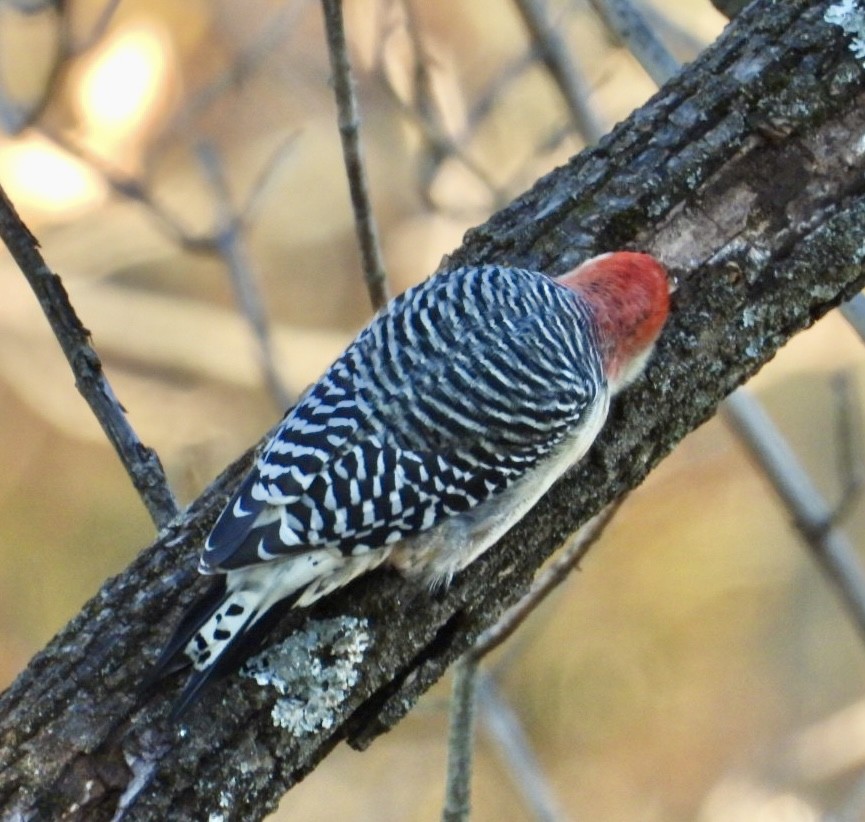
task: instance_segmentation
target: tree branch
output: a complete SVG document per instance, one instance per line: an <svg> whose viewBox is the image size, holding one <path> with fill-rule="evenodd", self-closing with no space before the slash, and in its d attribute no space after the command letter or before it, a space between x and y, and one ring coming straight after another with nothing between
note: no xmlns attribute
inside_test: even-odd
<svg viewBox="0 0 865 822"><path fill-rule="evenodd" d="M865 575L855 548L836 524L838 512L832 510L802 466L790 447L759 403L747 390L743 389L732 394L724 403L723 415L745 444L751 456L758 464L793 517L793 521L814 557L834 584L861 638L865 639Z"/></svg>
<svg viewBox="0 0 865 822"><path fill-rule="evenodd" d="M239 217L233 206L221 158L214 147L208 143L200 143L196 149L196 154L205 176L213 191L217 210L214 233L215 249L227 269L237 304L248 323L257 346L259 364L270 395L280 411L288 406L296 394L286 387L276 365L270 324L258 284L258 274L255 270L245 234L246 223Z"/></svg>
<svg viewBox="0 0 865 822"><path fill-rule="evenodd" d="M338 112L338 122L346 171L355 219L356 232L361 253L364 276L373 307L377 309L384 305L389 298L387 276L379 243L377 227L369 195L368 184L360 136L360 121L344 28L342 10L342 0L321 0L322 4L334 89Z"/></svg>
<svg viewBox="0 0 865 822"><path fill-rule="evenodd" d="M604 128L598 115L589 104L590 86L573 59L558 28L550 17L545 0L513 0L540 58L546 66L568 108L574 128L587 144L595 143L604 133Z"/></svg>
<svg viewBox="0 0 865 822"><path fill-rule="evenodd" d="M116 451L157 528L163 528L179 511L156 452L143 445L126 418L125 412L102 369L101 360L90 343L90 335L75 313L61 280L46 264L38 248L38 242L21 220L2 188L0 188L0 236L32 288L73 371L77 388L89 405Z"/></svg>
<svg viewBox="0 0 865 822"><path fill-rule="evenodd" d="M343 739L360 749L395 724L454 660L527 589L535 570L568 534L641 479L689 432L713 414L722 398L761 367L788 338L858 291L865 281L865 70L849 51L846 33L823 20L827 0L761 1L742 11L718 42L594 148L582 153L468 235L449 264L510 263L558 273L598 251L627 247L652 251L679 275L673 315L646 375L619 399L596 446L576 472L559 482L527 518L436 598L388 572L374 572L310 611L287 613L273 637L301 636L308 618L363 617L369 639L357 677L327 725L301 736L275 725L270 714L276 695L242 677L218 685L180 728L164 721L178 682L145 701L135 691L182 608L202 589L193 569L202 538L248 462L241 459L154 545L104 588L31 664L0 701L0 814L47 813L91 820L118 818L206 817L210 811L232 819L258 818Z"/></svg>
<svg viewBox="0 0 865 822"><path fill-rule="evenodd" d="M654 32L648 24L642 11L634 4L633 0L588 0L610 31L624 44L654 82L659 86L671 78L679 69L678 63L659 37Z"/></svg>

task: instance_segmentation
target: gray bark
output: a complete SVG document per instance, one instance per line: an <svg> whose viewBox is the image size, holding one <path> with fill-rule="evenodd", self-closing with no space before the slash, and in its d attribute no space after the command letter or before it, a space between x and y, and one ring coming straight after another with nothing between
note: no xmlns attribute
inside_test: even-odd
<svg viewBox="0 0 865 822"><path fill-rule="evenodd" d="M574 474L561 481L516 529L457 579L445 595L431 596L387 572L374 573L314 609L317 618L351 615L366 618L371 645L364 653L358 682L337 708L332 726L306 735L288 733L271 722L272 693L245 678L232 677L216 687L179 727L164 718L180 682L170 681L154 696L142 700L135 691L181 610L202 589L193 569L200 541L249 460L249 454L228 469L174 525L124 572L105 586L29 666L0 700L0 815L102 819L206 818L211 811L232 819L257 819L342 740L361 749L397 722L479 633L525 590L535 570L568 534L622 492L637 485L683 436L713 414L720 400L764 364L785 341L862 287L865 275L865 67L849 52L846 32L822 20L829 2L761 0L743 11L716 44L599 144L539 181L534 188L467 236L449 264L500 262L560 273L592 253L626 247L654 251L679 277L672 318L646 376L618 400L597 446ZM274 630L275 640L302 629L308 614L292 613Z"/></svg>

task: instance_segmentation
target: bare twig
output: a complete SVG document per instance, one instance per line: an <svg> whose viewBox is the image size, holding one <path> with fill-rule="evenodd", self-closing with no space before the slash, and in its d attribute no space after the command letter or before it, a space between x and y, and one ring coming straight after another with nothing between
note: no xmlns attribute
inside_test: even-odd
<svg viewBox="0 0 865 822"><path fill-rule="evenodd" d="M473 133L488 116L511 85L520 79L537 61L539 57L539 50L532 42L522 55L515 58L509 63L489 82L484 90L472 104L466 117L466 135Z"/></svg>
<svg viewBox="0 0 865 822"><path fill-rule="evenodd" d="M78 43L73 46L73 53L77 55L87 51L101 39L108 27L116 11L120 4L121 0L107 0L104 6L97 16L95 21L87 33Z"/></svg>
<svg viewBox="0 0 865 822"><path fill-rule="evenodd" d="M43 85L37 98L25 106L9 99L0 76L0 123L6 132L15 136L37 120L47 107L65 72L72 59L90 49L104 34L119 4L119 0L108 0L93 25L79 43L74 41L71 29L71 13L66 5L50 2L25 2L17 4L17 10L25 14L38 14L53 6L58 28L57 45Z"/></svg>
<svg viewBox="0 0 865 822"><path fill-rule="evenodd" d="M607 131L588 102L590 91L588 83L572 59L570 51L561 34L550 18L544 0L513 0L538 51L551 76L557 85L568 107L575 128L587 144L593 144Z"/></svg>
<svg viewBox="0 0 865 822"><path fill-rule="evenodd" d="M126 418L124 411L102 370L101 361L89 341L89 333L75 313L59 277L48 268L38 249L38 242L20 219L4 190L0 186L0 236L33 289L75 376L77 388L90 406L120 458L156 526L161 529L178 513L178 507L169 486L157 454L142 444Z"/></svg>
<svg viewBox="0 0 865 822"><path fill-rule="evenodd" d="M856 332L859 336L861 341L865 344L865 294L859 293L854 296L851 300L841 305L839 309L842 315Z"/></svg>
<svg viewBox="0 0 865 822"><path fill-rule="evenodd" d="M448 758L445 800L442 816L443 822L463 822L470 817L470 795L477 691L478 659L466 653L454 666L448 742Z"/></svg>
<svg viewBox="0 0 865 822"><path fill-rule="evenodd" d="M355 220L355 224L367 288L374 308L381 308L389 298L387 277L379 243L377 230L369 196L367 179L359 133L359 116L343 23L342 0L322 0L327 41L338 113L338 122Z"/></svg>
<svg viewBox="0 0 865 822"><path fill-rule="evenodd" d="M626 47L658 86L662 85L679 70L678 62L649 26L641 10L630 0L590 0L590 2L607 27Z"/></svg>
<svg viewBox="0 0 865 822"><path fill-rule="evenodd" d="M861 410L851 386L851 381L848 375L842 372L835 375L832 380L832 386L836 396L837 418L837 443L838 473L842 483L842 494L832 516L833 522L837 524L843 521L860 499L863 486L863 453L861 431L859 425Z"/></svg>
<svg viewBox="0 0 865 822"><path fill-rule="evenodd" d="M259 171L246 199L239 212L239 220L244 225L249 225L255 217L278 171L289 155L300 132L295 130L279 143Z"/></svg>
<svg viewBox="0 0 865 822"><path fill-rule="evenodd" d="M448 741L448 768L445 805L442 818L447 822L457 822L469 818L471 767L474 739L474 723L480 663L483 657L507 639L550 592L561 583L599 537L624 500L624 495L614 502L577 532L549 568L537 578L526 595L507 611L495 625L480 634L477 641L463 656L455 667L450 712L450 729ZM517 745L520 738L515 738L511 743Z"/></svg>
<svg viewBox="0 0 865 822"><path fill-rule="evenodd" d="M0 121L4 130L11 135L17 135L37 119L45 109L71 56L72 51L62 9L52 9L57 19L57 24L60 34L43 84L37 97L27 104L20 104L13 101L6 91L4 79L0 74ZM26 13L40 13L42 8L33 8Z"/></svg>
<svg viewBox="0 0 865 822"><path fill-rule="evenodd" d="M673 44L677 49L689 55L689 59L699 54L709 44L704 40L698 37L681 23L672 9L670 14L666 8L659 8L652 3L640 3L641 12L654 32L663 37L665 42Z"/></svg>
<svg viewBox="0 0 865 822"><path fill-rule="evenodd" d="M70 153L87 163L90 168L101 176L106 185L115 193L122 197L139 203L144 206L162 232L184 250L194 253L213 253L215 249L215 238L208 234L195 234L175 215L171 213L158 202L150 191L145 181L110 166L108 162L68 138L64 133L43 125L39 129L45 136Z"/></svg>
<svg viewBox="0 0 865 822"><path fill-rule="evenodd" d="M496 204L503 203L505 194L494 182L490 175L463 149L461 142L449 134L433 91L431 74L429 69L430 59L410 0L403 0L402 4L406 15L406 30L412 43L413 55L412 88L411 103L406 103L390 81L380 59L377 72L383 86L405 116L412 119L419 127L425 144L425 154L419 166L421 194L428 206L434 206L430 192L435 175L445 160L451 157L457 160L489 190Z"/></svg>
<svg viewBox="0 0 865 822"><path fill-rule="evenodd" d="M198 117L216 103L224 99L227 93L242 86L277 48L285 47L284 37L306 6L309 0L295 0L295 2L281 5L276 13L260 26L260 32L251 45L230 60L227 68L208 84L199 90L178 111L172 126L166 129L152 147L151 156L159 156L169 141L179 133L184 134L194 131L192 125Z"/></svg>
<svg viewBox="0 0 865 822"><path fill-rule="evenodd" d="M74 142L64 133L42 125L40 130L46 137L71 154L85 162L115 194L138 203L143 206L154 220L159 230L185 251L198 254L219 254L218 231L195 233L177 215L171 212L160 203L149 189L147 180L132 176L112 166L105 160L89 151L86 147ZM284 161L299 133L294 131L278 145L259 171L245 201L238 211L237 222L243 226L249 225L260 207L275 173Z"/></svg>
<svg viewBox="0 0 865 822"><path fill-rule="evenodd" d="M271 395L282 411L291 403L291 397L280 376L275 363L270 328L243 233L243 226L232 210L230 195L220 159L211 145L202 143L196 151L203 170L215 194L218 212L216 230L214 235L216 251L227 267L238 305L249 323L256 340L260 365Z"/></svg>
<svg viewBox="0 0 865 822"><path fill-rule="evenodd" d="M396 93L390 83L384 83L385 87L398 107L405 116L412 119L419 127L426 144L427 154L420 168L421 195L428 206L434 206L430 192L433 179L446 158L452 157L457 160L487 188L492 196L494 203L501 204L507 195L493 180L490 176L462 147L459 142L438 127L436 123L425 118L420 110L415 109L405 103Z"/></svg>
<svg viewBox="0 0 865 822"><path fill-rule="evenodd" d="M481 670L477 683L478 713L485 729L496 743L496 747L510 772L512 781L522 795L534 819L544 822L553 822L566 818L551 788L524 732L518 717L500 692L494 678Z"/></svg>
<svg viewBox="0 0 865 822"><path fill-rule="evenodd" d="M482 633L467 654L480 659L508 639L548 594L564 581L573 569L602 535L605 529L625 500L627 495L623 495L608 506L574 534L553 562L536 578L527 594L508 610L504 614L497 623Z"/></svg>
<svg viewBox="0 0 865 822"><path fill-rule="evenodd" d="M269 392L280 409L286 408L292 399L292 392L284 385L275 363L269 326L243 233L259 206L274 172L284 160L296 137L296 132L278 145L259 173L243 206L235 212L220 160L213 149L205 144L197 147L197 155L205 176L216 196L217 208L217 225L208 233L195 234L175 215L169 212L150 192L147 182L110 167L107 163L71 141L63 134L46 128L42 131L60 146L86 161L115 193L142 205L156 222L158 228L180 247L192 253L217 255L228 268L237 303L250 324L257 343L259 361Z"/></svg>
<svg viewBox="0 0 865 822"><path fill-rule="evenodd" d="M860 634L865 638L865 574L854 549L845 535L835 527L832 511L758 401L745 389L739 389L722 404L724 417L741 438L770 481L792 515L796 525L818 562L837 589Z"/></svg>

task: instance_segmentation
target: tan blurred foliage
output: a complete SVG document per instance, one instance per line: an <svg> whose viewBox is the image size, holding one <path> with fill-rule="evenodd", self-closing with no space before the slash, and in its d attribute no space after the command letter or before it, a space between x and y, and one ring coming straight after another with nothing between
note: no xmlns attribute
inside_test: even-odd
<svg viewBox="0 0 865 822"><path fill-rule="evenodd" d="M26 108L51 89L33 124L0 140L0 180L40 241L48 262L60 273L141 439L157 450L184 502L278 418L259 371L255 340L236 308L223 261L186 247L165 228L164 213L191 235L212 232L217 208L195 148L205 142L217 151L236 208L255 190L259 202L245 238L273 331L278 371L293 393L313 380L369 316L343 171L318 5L313 2L122 2L92 46L52 69L60 29L50 6L31 16L0 6L0 66L8 104ZM500 654L504 692L519 715L562 807L576 818L641 820L755 818L778 797L759 790L783 738L857 699L865 666L853 632L767 487L722 423L714 420L688 439L631 499L583 567ZM372 197L394 292L429 274L468 228L581 147L548 74L527 60L528 42L518 16L507 2L412 3L439 132L459 150L442 161L415 109L416 46L401 2L346 0L346 19L358 80ZM9 682L30 656L151 536L150 523L84 402L24 280L6 257L0 263L0 507L0 683ZM362 755L341 749L284 800L280 819L425 820L439 817L444 777L445 689L438 689L393 733ZM838 495L830 372L843 369L864 385L862 349L839 316L832 316L788 347L755 384L830 500ZM591 103L609 127L652 93L652 83L581 2L558 2L550 7L592 89ZM477 820L527 819L525 806L482 731L473 798ZM687 35L709 43L724 23L709 3L656 2L677 57L688 59ZM86 41L104 5L90 0L71 5L69 29L78 43ZM105 175L132 175L152 201L149 205L113 192ZM295 133L284 158L259 182L273 152ZM858 511L848 525L855 540L864 524Z"/></svg>

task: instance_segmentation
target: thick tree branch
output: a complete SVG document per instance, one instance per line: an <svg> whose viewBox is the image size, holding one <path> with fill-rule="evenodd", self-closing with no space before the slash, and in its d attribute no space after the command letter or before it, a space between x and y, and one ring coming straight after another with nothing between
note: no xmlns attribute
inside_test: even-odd
<svg viewBox="0 0 865 822"><path fill-rule="evenodd" d="M271 721L272 692L237 676L217 687L181 727L166 724L167 707L179 683L143 702L135 690L180 610L201 589L193 570L201 539L245 465L241 459L160 540L103 589L31 664L0 701L0 815L39 813L91 819L123 818L206 818L210 811L234 819L258 818L342 740L361 748L399 721L425 689L528 587L536 567L577 527L641 479L682 437L714 413L720 400L764 364L786 340L863 287L865 272L865 69L850 53L842 29L822 21L828 2L763 0L746 9L711 48L595 148L582 153L469 235L450 263L507 262L559 273L592 253L624 246L651 250L680 275L673 316L646 376L618 401L599 443L577 472L557 484L531 515L437 599L386 572L372 574L314 609L317 620L349 614L364 618L369 640L356 681L326 727L305 735L288 733ZM275 630L276 638L303 631L308 614L291 612Z"/></svg>

